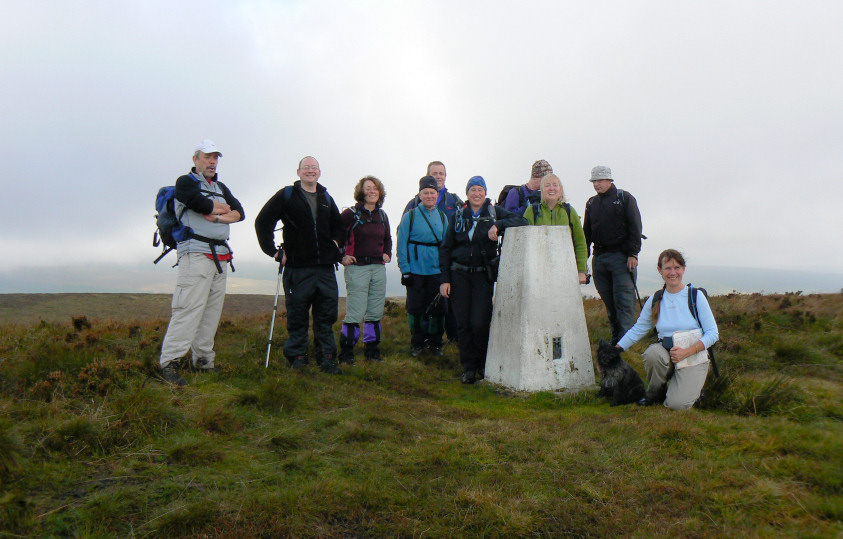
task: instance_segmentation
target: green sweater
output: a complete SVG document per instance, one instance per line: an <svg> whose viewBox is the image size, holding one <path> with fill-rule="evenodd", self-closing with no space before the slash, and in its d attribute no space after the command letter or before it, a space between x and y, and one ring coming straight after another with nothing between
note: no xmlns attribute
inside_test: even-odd
<svg viewBox="0 0 843 539"><path fill-rule="evenodd" d="M546 201L542 201L540 207L540 214L538 220L535 219L532 205L528 205L524 215L530 225L550 225L569 226L568 214L563 206L563 203L557 203L552 210L547 206ZM585 237L580 219L575 209L571 206L570 208L571 220L570 226L578 272L584 273L588 270L586 264L587 256Z"/></svg>

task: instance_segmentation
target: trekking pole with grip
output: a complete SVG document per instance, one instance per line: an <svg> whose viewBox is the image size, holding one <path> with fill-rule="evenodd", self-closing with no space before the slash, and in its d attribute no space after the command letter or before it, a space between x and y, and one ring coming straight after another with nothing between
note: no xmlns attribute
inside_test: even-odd
<svg viewBox="0 0 843 539"><path fill-rule="evenodd" d="M281 285L284 266L279 263L278 278L274 302L269 333L265 368L268 368L274 326L277 310L278 299Z"/></svg>

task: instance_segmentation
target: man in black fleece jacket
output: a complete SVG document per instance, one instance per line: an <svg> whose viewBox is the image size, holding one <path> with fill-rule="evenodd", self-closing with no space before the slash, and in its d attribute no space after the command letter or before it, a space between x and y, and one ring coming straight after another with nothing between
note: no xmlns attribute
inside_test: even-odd
<svg viewBox="0 0 843 539"><path fill-rule="evenodd" d="M300 161L297 171L300 180L278 191L262 208L255 221L255 229L261 249L283 265L283 282L286 300L288 338L284 345L284 354L294 368L302 368L307 362L309 310L313 309L313 328L320 369L330 374L342 374L336 363L336 346L331 327L338 319L338 289L334 267L341 259L341 250L345 233L337 206L324 187L317 183L321 173L318 161L309 155ZM274 230L279 219L283 225L281 246L276 247L274 237Z"/></svg>
<svg viewBox="0 0 843 539"><path fill-rule="evenodd" d="M592 266L595 286L605 305L612 331L612 344L616 344L635 323L635 283L637 276L638 255L641 249L642 233L642 222L636 199L630 193L619 190L614 186L611 168L604 166L597 166L592 169L591 182L597 194L588 200L585 208L583 226L587 251L593 246Z"/></svg>

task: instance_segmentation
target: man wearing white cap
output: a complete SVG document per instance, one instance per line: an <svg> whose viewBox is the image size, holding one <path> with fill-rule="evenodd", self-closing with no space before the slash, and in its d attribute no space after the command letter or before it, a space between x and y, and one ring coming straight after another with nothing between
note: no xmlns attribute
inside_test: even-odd
<svg viewBox="0 0 843 539"><path fill-rule="evenodd" d="M192 350L192 367L200 372L215 372L213 343L223 305L226 286L227 265L231 264L232 253L227 243L229 236L229 225L243 220L245 215L241 204L217 178L217 167L222 154L213 142L206 139L197 145L193 157L194 166L189 174L178 178L175 185L174 209L182 224L191 230L186 239L178 243L178 277L172 303L172 315L162 346L160 361L162 376L168 382L183 386L187 383L177 372L178 360Z"/></svg>
<svg viewBox="0 0 843 539"><path fill-rule="evenodd" d="M587 201L584 215L583 228L588 252L594 244L592 267L595 286L605 305L612 330L612 344L616 343L635 324L635 281L642 236L642 223L636 200L632 195L616 188L613 182L611 168L604 166L597 166L592 169L590 180L597 194Z"/></svg>

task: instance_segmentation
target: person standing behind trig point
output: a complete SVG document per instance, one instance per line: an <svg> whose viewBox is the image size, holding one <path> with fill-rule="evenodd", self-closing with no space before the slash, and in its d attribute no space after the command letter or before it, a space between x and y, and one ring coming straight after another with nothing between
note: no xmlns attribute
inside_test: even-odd
<svg viewBox="0 0 843 539"><path fill-rule="evenodd" d="M196 148L193 158L194 166L189 174L178 178L175 185L175 214L179 216L182 224L193 230L190 239L178 243L178 277L172 301L172 315L162 346L160 361L162 376L168 382L183 386L186 382L176 371L176 361L192 350L192 366L200 372L214 372L215 353L213 349L214 339L223 306L226 286L227 265L232 257L226 241L229 236L229 225L243 220L245 216L242 206L225 185L217 181L216 167L222 155L212 140L204 140Z"/></svg>
<svg viewBox="0 0 843 539"><path fill-rule="evenodd" d="M597 166L592 169L590 180L597 194L587 201L584 216L583 227L587 249L594 245L592 267L595 286L605 305L612 330L612 344L616 344L619 340L635 323L635 280L637 276L638 255L641 249L642 223L636 200L630 193L616 188L613 182L611 168L604 166Z"/></svg>
<svg viewBox="0 0 843 539"><path fill-rule="evenodd" d="M578 271L578 279L580 284L587 284L587 259L585 238L580 220L575 209L566 201L561 181L557 175L552 173L543 177L541 181L541 203L537 205L530 204L523 214L529 225L549 226L561 225L569 227ZM538 216L533 212L538 208Z"/></svg>
<svg viewBox="0 0 843 539"><path fill-rule="evenodd" d="M415 357L422 353L426 345L434 355L441 356L444 319L444 303L439 296L440 275L439 260L439 246L443 240L447 224L446 214L436 206L438 190L436 180L431 176L424 176L419 183L420 205L404 214L398 227L396 255L402 275L401 283L407 288L406 307L411 335L411 355Z"/></svg>
<svg viewBox="0 0 843 539"><path fill-rule="evenodd" d="M524 185L510 189L503 204L504 208L519 215L523 215L531 200L537 200L540 195L541 180L545 176L553 172L551 165L545 160L538 160L531 166L531 176L529 181ZM530 195L533 195L534 199L530 199Z"/></svg>
<svg viewBox="0 0 843 539"><path fill-rule="evenodd" d="M447 215L445 216L449 218L463 206L463 201L455 194L448 191L445 185L447 175L445 165L440 161L431 161L427 167L427 176L433 177L436 181L437 196L435 204ZM403 211L402 215L421 204L420 194L416 196L408 202Z"/></svg>
<svg viewBox="0 0 843 539"><path fill-rule="evenodd" d="M317 183L321 175L319 164L315 158L308 156L300 161L297 171L300 180L278 191L264 206L255 220L255 229L261 249L284 265L283 278L287 316L288 338L284 345L284 355L294 368L302 368L307 362L309 311L313 309L313 327L320 369L331 374L342 374L336 363L336 348L332 328L338 317L338 289L334 265L340 262L345 233L337 206L324 187ZM274 245L274 230L279 219L283 225L283 242L279 248Z"/></svg>

